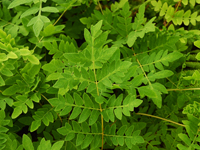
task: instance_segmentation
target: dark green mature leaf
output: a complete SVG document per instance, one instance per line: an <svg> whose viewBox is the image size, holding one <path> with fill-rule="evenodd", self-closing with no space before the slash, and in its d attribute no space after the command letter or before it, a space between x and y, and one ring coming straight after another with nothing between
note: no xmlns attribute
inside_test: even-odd
<svg viewBox="0 0 200 150"><path fill-rule="evenodd" d="M76 146L78 146L82 144L85 137L85 135L81 133L78 133L77 136L76 142Z"/></svg>
<svg viewBox="0 0 200 150"><path fill-rule="evenodd" d="M94 137L92 135L88 134L87 134L82 144L81 143L81 148L84 149L88 147L92 141Z"/></svg>
<svg viewBox="0 0 200 150"><path fill-rule="evenodd" d="M2 93L4 95L13 95L19 90L17 85L15 84L5 89Z"/></svg>
<svg viewBox="0 0 200 150"><path fill-rule="evenodd" d="M98 120L100 113L98 110L92 110L89 120L89 125L94 125L92 124L96 123L97 119Z"/></svg>
<svg viewBox="0 0 200 150"><path fill-rule="evenodd" d="M81 108L77 107L75 107L72 112L69 119L75 119L81 112L82 111Z"/></svg>
<svg viewBox="0 0 200 150"><path fill-rule="evenodd" d="M91 114L91 110L86 108L84 109L83 110L79 118L79 121L77 122L81 123L87 120L87 119L90 115Z"/></svg>

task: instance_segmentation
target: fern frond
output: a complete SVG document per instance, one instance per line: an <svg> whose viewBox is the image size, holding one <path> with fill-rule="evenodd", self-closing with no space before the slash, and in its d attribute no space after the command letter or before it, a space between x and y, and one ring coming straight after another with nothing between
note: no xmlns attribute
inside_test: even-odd
<svg viewBox="0 0 200 150"><path fill-rule="evenodd" d="M57 119L57 115L54 110L54 108L53 108L48 104L44 105L43 106L43 107L38 109L35 113L35 115L33 115L34 120L31 125L30 130L32 132L36 130L41 126L41 122L45 123L43 124L47 126L48 126L50 122L53 123L55 119L56 120Z"/></svg>
<svg viewBox="0 0 200 150"><path fill-rule="evenodd" d="M166 1L163 5L160 0L158 1L151 1L151 3L154 7L154 10L158 12L160 12L159 15L160 16L164 16L164 17L168 23L169 22L171 21L176 25L181 25L183 22L187 27L189 24L190 23L195 26L196 25L196 21L200 21L200 16L198 16L198 12L193 12L191 15L191 10L187 10L185 13L184 10L176 11L173 6L169 4L169 6L167 2ZM181 2L185 5L188 5L188 2L184 0L184 1ZM190 1L193 6L195 5L195 1Z"/></svg>

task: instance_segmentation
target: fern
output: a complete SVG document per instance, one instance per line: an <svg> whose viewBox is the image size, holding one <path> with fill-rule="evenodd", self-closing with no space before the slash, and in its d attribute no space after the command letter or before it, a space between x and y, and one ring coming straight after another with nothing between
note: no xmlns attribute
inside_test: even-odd
<svg viewBox="0 0 200 150"><path fill-rule="evenodd" d="M199 64L200 33L198 27L200 18L198 14L199 0L167 1L163 0L155 1L148 0L144 2L123 0L113 3L111 1L65 0L15 0L0 2L0 127L0 150L34 150L95 149L113 149L117 150L126 149L142 150L187 149L199 149L199 72L198 68Z"/></svg>
<svg viewBox="0 0 200 150"><path fill-rule="evenodd" d="M1 139L0 137L1 142L0 145L0 149L2 149L7 145L5 145L8 139L7 138L7 134L6 133L9 129L4 126L9 125L10 122L11 121L5 118L6 116L5 117L5 113L2 109L0 112L0 123L1 121L0 126L0 131Z"/></svg>
<svg viewBox="0 0 200 150"><path fill-rule="evenodd" d="M29 130L34 131L38 129L38 128L41 124L42 121L44 124L44 125L48 126L51 121L53 124L54 120L58 119L57 118L57 114L54 112L52 107L48 105L43 105L43 108L39 108L35 113L35 115L33 115L34 120L31 125L31 129Z"/></svg>
<svg viewBox="0 0 200 150"><path fill-rule="evenodd" d="M177 144L177 146L180 150L185 149L200 149L199 144L196 142L199 142L199 137L198 139L199 133L199 129L198 125L199 123L199 119L198 119L192 115L188 114L187 116L188 116L189 121L184 121L185 126L186 124L186 129L189 135L189 136L185 134L182 133L178 134L179 138L183 141L184 141L185 145L179 144Z"/></svg>
<svg viewBox="0 0 200 150"><path fill-rule="evenodd" d="M198 12L197 11L192 13L191 14L191 10L187 10L185 13L184 10L179 10L178 12L176 7L176 9L171 5L169 5L166 1L163 5L161 0L157 1L151 1L151 3L154 7L154 10L161 13L158 15L162 17L163 15L167 22L173 21L174 25L182 25L180 24L184 23L184 25L188 26L189 24L190 23L195 26L196 25L196 21L200 21L200 16L198 16ZM186 0L181 2L185 5L188 5L188 1ZM195 1L190 1L190 2L193 6L195 5ZM178 5L180 5L179 3Z"/></svg>

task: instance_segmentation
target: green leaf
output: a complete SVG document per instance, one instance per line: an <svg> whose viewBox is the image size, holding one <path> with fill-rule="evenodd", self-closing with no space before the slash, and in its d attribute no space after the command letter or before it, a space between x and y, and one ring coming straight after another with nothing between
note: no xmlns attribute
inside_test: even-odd
<svg viewBox="0 0 200 150"><path fill-rule="evenodd" d="M30 15L37 13L39 10L39 8L37 7L31 7L31 8L27 10L22 14L20 18L23 18Z"/></svg>
<svg viewBox="0 0 200 150"><path fill-rule="evenodd" d="M94 108L94 105L92 101L88 95L89 94L84 93L83 96L83 98L85 102L85 106L87 107Z"/></svg>
<svg viewBox="0 0 200 150"><path fill-rule="evenodd" d="M194 7L195 5L195 0L190 0L190 4Z"/></svg>
<svg viewBox="0 0 200 150"><path fill-rule="evenodd" d="M35 121L33 121L31 125L30 131L32 132L38 129L41 124L41 121L39 120Z"/></svg>
<svg viewBox="0 0 200 150"><path fill-rule="evenodd" d="M192 25L196 26L196 22L197 14L199 13L195 12L191 14L191 20L190 21Z"/></svg>
<svg viewBox="0 0 200 150"><path fill-rule="evenodd" d="M155 83L151 85L154 86L152 87L159 91L164 92L162 93L168 94L168 92L165 86L159 83Z"/></svg>
<svg viewBox="0 0 200 150"><path fill-rule="evenodd" d="M0 76L0 86L4 86L5 85L5 81L3 79L1 75Z"/></svg>
<svg viewBox="0 0 200 150"><path fill-rule="evenodd" d="M87 119L90 115L91 114L91 110L86 108L84 109L83 110L79 118L78 124L79 123L81 123L87 120Z"/></svg>
<svg viewBox="0 0 200 150"><path fill-rule="evenodd" d="M101 113L97 110L92 110L89 120L89 125L94 125L92 124L96 123L97 120L100 114Z"/></svg>
<svg viewBox="0 0 200 150"><path fill-rule="evenodd" d="M20 55L24 56L31 55L31 51L27 49L20 49L19 52L20 50Z"/></svg>
<svg viewBox="0 0 200 150"><path fill-rule="evenodd" d="M7 55L4 53L0 53L0 61L4 61L8 60Z"/></svg>
<svg viewBox="0 0 200 150"><path fill-rule="evenodd" d="M119 107L115 109L114 112L117 118L120 120L122 119L122 109L123 108Z"/></svg>
<svg viewBox="0 0 200 150"><path fill-rule="evenodd" d="M127 127L128 126L125 125L121 126L117 132L118 135L123 136L127 128ZM117 140L120 146L123 146L124 144L124 137L117 137Z"/></svg>
<svg viewBox="0 0 200 150"><path fill-rule="evenodd" d="M66 53L65 55L64 53L64 57L68 59L69 61L74 62L76 63L81 61L81 57L80 57L79 53Z"/></svg>
<svg viewBox="0 0 200 150"><path fill-rule="evenodd" d="M108 87L112 87L112 83L111 80L110 80L107 78L106 78L100 82L102 82L102 83Z"/></svg>
<svg viewBox="0 0 200 150"><path fill-rule="evenodd" d="M40 19L45 23L50 22L49 18L45 16L41 15L43 16L40 16Z"/></svg>
<svg viewBox="0 0 200 150"><path fill-rule="evenodd" d="M39 65L38 64L40 63L38 59L38 58L33 55L29 55L28 57L27 55L28 60L33 64Z"/></svg>
<svg viewBox="0 0 200 150"><path fill-rule="evenodd" d="M103 96L99 96L95 98L95 101L100 104L101 104L107 101Z"/></svg>
<svg viewBox="0 0 200 150"><path fill-rule="evenodd" d="M64 141L57 141L56 144L55 142L51 148L51 150L60 150L62 147L64 143Z"/></svg>
<svg viewBox="0 0 200 150"><path fill-rule="evenodd" d="M140 92L140 96L142 99L145 95L151 98L156 98L157 95L156 94L154 90L148 86L142 86L138 88L139 94Z"/></svg>
<svg viewBox="0 0 200 150"><path fill-rule="evenodd" d="M81 98L79 94L75 93L74 92L73 98L74 96L75 103L76 105L81 106L82 106L84 102L82 98Z"/></svg>
<svg viewBox="0 0 200 150"><path fill-rule="evenodd" d="M47 81L56 80L58 80L61 76L62 78L61 73L56 72L58 73L53 73L49 75L46 79Z"/></svg>
<svg viewBox="0 0 200 150"><path fill-rule="evenodd" d="M181 144L177 144L177 147L181 150L188 150L188 147L184 146Z"/></svg>
<svg viewBox="0 0 200 150"><path fill-rule="evenodd" d="M198 40L194 42L194 45L199 48L200 48L200 40Z"/></svg>
<svg viewBox="0 0 200 150"><path fill-rule="evenodd" d="M75 135L75 133L71 132L69 132L65 138L65 141L72 141L70 140L74 139Z"/></svg>
<svg viewBox="0 0 200 150"><path fill-rule="evenodd" d="M184 23L187 27L189 24L189 18L191 14L191 10L187 10L184 14L183 24Z"/></svg>
<svg viewBox="0 0 200 150"><path fill-rule="evenodd" d="M170 70L161 70L163 71L159 71L154 74L148 74L148 77L150 81L155 81L155 79L160 79L172 76L174 73Z"/></svg>
<svg viewBox="0 0 200 150"><path fill-rule="evenodd" d="M38 18L34 24L33 26L33 30L36 37L38 37L44 25L43 20L42 22L41 18Z"/></svg>
<svg viewBox="0 0 200 150"><path fill-rule="evenodd" d="M22 141L23 146L25 150L34 150L33 144L31 140L27 135L23 134Z"/></svg>
<svg viewBox="0 0 200 150"><path fill-rule="evenodd" d="M168 6L167 2L166 1L163 5L159 14L160 16L164 16L167 10Z"/></svg>
<svg viewBox="0 0 200 150"><path fill-rule="evenodd" d="M84 29L84 35L86 42L90 45L92 45L92 37L90 33L87 29Z"/></svg>
<svg viewBox="0 0 200 150"><path fill-rule="evenodd" d="M102 25L103 20L100 20L98 23L93 26L92 24L91 28L91 32L93 37L96 38L98 36L97 32L98 34Z"/></svg>
<svg viewBox="0 0 200 150"><path fill-rule="evenodd" d="M76 146L78 146L82 144L84 140L85 137L86 136L81 133L78 133L77 136L76 142Z"/></svg>
<svg viewBox="0 0 200 150"><path fill-rule="evenodd" d="M81 145L81 149L84 149L88 147L92 141L94 137L90 134L87 134L82 144Z"/></svg>
<svg viewBox="0 0 200 150"><path fill-rule="evenodd" d="M11 37L14 38L17 36L19 28L19 26L15 25L8 30L8 34L11 34Z"/></svg>
<svg viewBox="0 0 200 150"><path fill-rule="evenodd" d="M52 7L46 6L48 7L43 7L41 11L46 12L50 12L55 13L59 12L57 8L56 7Z"/></svg>
<svg viewBox="0 0 200 150"><path fill-rule="evenodd" d="M192 145L191 144L191 141L187 135L182 133L179 133L178 135L180 139L184 141L187 145L188 146Z"/></svg>
<svg viewBox="0 0 200 150"><path fill-rule="evenodd" d="M200 60L200 52L198 53L197 54L195 58L198 60Z"/></svg>
<svg viewBox="0 0 200 150"><path fill-rule="evenodd" d="M138 36L136 32L133 31L129 33L127 43L129 47L132 47L136 40Z"/></svg>
<svg viewBox="0 0 200 150"><path fill-rule="evenodd" d="M71 120L76 118L81 112L82 111L81 108L77 107L75 107L72 112L69 119L71 119Z"/></svg>
<svg viewBox="0 0 200 150"><path fill-rule="evenodd" d="M81 91L85 89L88 85L88 81L83 81L79 86L78 91Z"/></svg>
<svg viewBox="0 0 200 150"><path fill-rule="evenodd" d="M74 121L72 121L73 130L77 132L80 132L81 131L81 127L78 122Z"/></svg>
<svg viewBox="0 0 200 150"><path fill-rule="evenodd" d="M7 56L9 58L13 59L17 59L19 57L13 52L9 52Z"/></svg>
<svg viewBox="0 0 200 150"><path fill-rule="evenodd" d="M59 25L55 26L52 24L48 24L50 25L46 26L41 34L42 36L46 36L46 37L54 34L62 32L62 29L66 26L62 25ZM44 42L44 46L49 50L52 51L56 51L56 49L53 45L48 42ZM48 53L51 54L51 52Z"/></svg>
<svg viewBox="0 0 200 150"><path fill-rule="evenodd" d="M2 94L5 95L13 95L17 92L19 87L15 84L5 89Z"/></svg>
<svg viewBox="0 0 200 150"><path fill-rule="evenodd" d="M167 22L170 22L173 18L174 12L175 10L173 9L175 8L170 5L167 10L167 12L165 16L165 17L167 20Z"/></svg>
<svg viewBox="0 0 200 150"><path fill-rule="evenodd" d="M173 23L176 25L181 25L182 23L183 18L184 10L179 10L181 11L177 11L174 16L173 19Z"/></svg>
<svg viewBox="0 0 200 150"><path fill-rule="evenodd" d="M51 148L51 144L49 140L47 141L46 142L44 138L42 138L38 147L37 150L50 150Z"/></svg>
<svg viewBox="0 0 200 150"><path fill-rule="evenodd" d="M14 119L18 117L22 112L22 108L20 107L16 107L16 109L15 107L11 117Z"/></svg>
<svg viewBox="0 0 200 150"><path fill-rule="evenodd" d="M40 16L36 16L34 17L28 22L27 27L33 25L39 18L40 20Z"/></svg>
<svg viewBox="0 0 200 150"><path fill-rule="evenodd" d="M154 0L152 1L151 2L151 3L154 7L155 12L156 11L160 11L160 10L162 6L162 2L159 0L158 2Z"/></svg>
<svg viewBox="0 0 200 150"><path fill-rule="evenodd" d="M86 92L89 93L96 89L96 84L94 83L90 83L88 87Z"/></svg>
<svg viewBox="0 0 200 150"><path fill-rule="evenodd" d="M4 67L4 68L1 69L3 70L0 70L1 73L6 76L12 76L13 74L10 70Z"/></svg>
<svg viewBox="0 0 200 150"><path fill-rule="evenodd" d="M8 9L10 9L14 7L19 6L19 5L32 2L34 0L14 0L8 7Z"/></svg>
<svg viewBox="0 0 200 150"><path fill-rule="evenodd" d="M4 32L1 28L0 31L0 38L5 39L7 36L6 32ZM0 42L2 48L3 47L4 47L2 42L1 44Z"/></svg>

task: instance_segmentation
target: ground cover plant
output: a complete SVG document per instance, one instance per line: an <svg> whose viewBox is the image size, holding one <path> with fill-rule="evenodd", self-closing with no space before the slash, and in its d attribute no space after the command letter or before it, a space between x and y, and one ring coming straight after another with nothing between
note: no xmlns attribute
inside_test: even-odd
<svg viewBox="0 0 200 150"><path fill-rule="evenodd" d="M0 150L79 150L84 149L95 150L99 149L116 150L195 150L200 149L200 99L200 71L200 29L199 0L139 0L135 1L121 0L117 1L101 0L0 0L0 11Z"/></svg>

